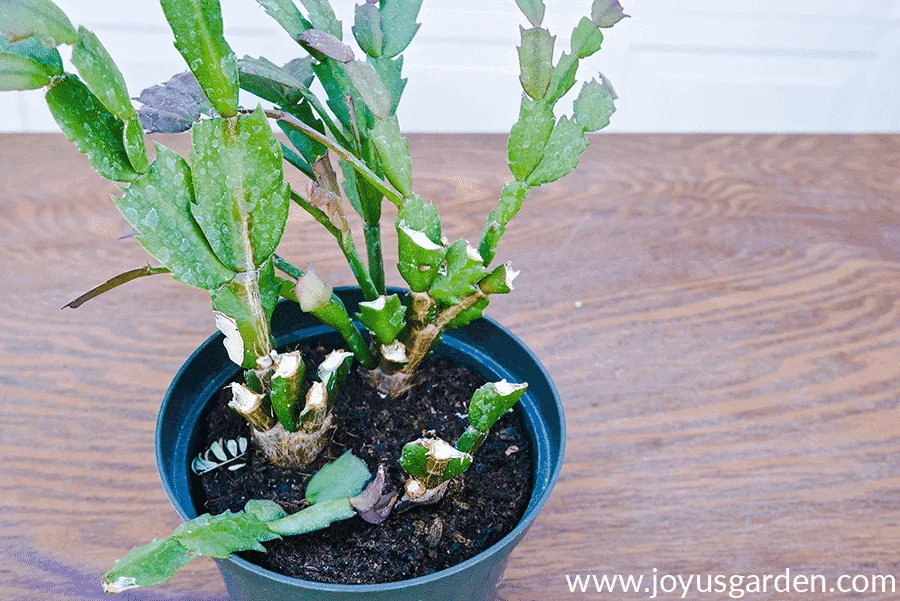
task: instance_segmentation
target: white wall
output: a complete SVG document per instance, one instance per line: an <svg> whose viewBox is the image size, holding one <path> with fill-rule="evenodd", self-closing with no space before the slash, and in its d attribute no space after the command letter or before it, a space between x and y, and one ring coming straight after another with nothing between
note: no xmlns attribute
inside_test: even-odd
<svg viewBox="0 0 900 601"><path fill-rule="evenodd" d="M785 0L762 2L739 0L622 0L632 17L607 32L604 49L581 66L582 79L602 70L614 83L621 99L610 131L714 132L823 131L900 131L900 0ZM423 27L407 54L405 73L411 78L399 115L406 131L507 131L516 116L519 95L517 59L518 25L522 20L512 0L425 0L421 19ZM133 95L185 68L173 45L158 2L150 0L56 0L76 23L94 29L120 64ZM227 38L238 55L262 55L283 63L303 51L251 0L222 0ZM54 131L55 125L36 91L31 93L0 93L0 131ZM557 50L568 47L568 32L590 5L590 0L546 0L548 14L545 24L558 36ZM354 0L333 0L349 36Z"/></svg>

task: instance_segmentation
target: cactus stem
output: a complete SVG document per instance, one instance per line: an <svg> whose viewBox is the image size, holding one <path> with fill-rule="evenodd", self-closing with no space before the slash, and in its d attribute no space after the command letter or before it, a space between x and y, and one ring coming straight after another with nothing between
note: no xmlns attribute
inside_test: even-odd
<svg viewBox="0 0 900 601"><path fill-rule="evenodd" d="M292 189L291 194L292 200L317 220L337 241L366 299L373 300L379 296L377 289L358 252L340 200L331 193L321 193L323 189L319 188L320 195L327 198L327 205L324 210ZM310 195L316 197L315 193Z"/></svg>
<svg viewBox="0 0 900 601"><path fill-rule="evenodd" d="M326 135L303 123L294 117L283 111L275 110L265 110L266 117L279 121L312 139L322 144L350 164L356 172L367 180L387 198L399 208L404 204L404 197L379 177L364 163L350 152ZM248 112L244 110L240 112Z"/></svg>

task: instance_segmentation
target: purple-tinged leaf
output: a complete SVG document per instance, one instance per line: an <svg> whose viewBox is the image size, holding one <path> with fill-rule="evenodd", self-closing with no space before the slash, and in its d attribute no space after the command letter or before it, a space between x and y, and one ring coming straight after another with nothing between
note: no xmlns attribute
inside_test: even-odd
<svg viewBox="0 0 900 601"><path fill-rule="evenodd" d="M354 59L354 54L352 49L332 35L326 32L314 29L310 29L300 34L298 39L306 45L332 59L342 63L348 63Z"/></svg>
<svg viewBox="0 0 900 601"><path fill-rule="evenodd" d="M398 494L396 490L388 487L386 480L386 469L384 465L380 465L375 477L359 495L350 499L350 504L361 518L370 523L378 525L384 522L390 515L398 499Z"/></svg>
<svg viewBox="0 0 900 601"><path fill-rule="evenodd" d="M143 90L137 99L143 105L138 111L142 126L149 133L179 133L188 130L194 122L198 121L202 114L212 113L211 105L191 72L186 71L172 77L167 82Z"/></svg>
<svg viewBox="0 0 900 601"><path fill-rule="evenodd" d="M610 28L623 19L630 16L625 14L622 6L618 0L594 0L591 12L591 19L598 27L605 28Z"/></svg>

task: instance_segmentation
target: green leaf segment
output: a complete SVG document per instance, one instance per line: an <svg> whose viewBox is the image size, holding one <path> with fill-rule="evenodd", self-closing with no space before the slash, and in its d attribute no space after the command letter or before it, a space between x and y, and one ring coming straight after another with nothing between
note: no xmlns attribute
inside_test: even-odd
<svg viewBox="0 0 900 601"><path fill-rule="evenodd" d="M48 85L53 77L63 74L63 67L62 60L57 50L48 48L35 38L27 38L21 42L13 43L9 41L9 36L0 36L0 91L39 89Z"/></svg>
<svg viewBox="0 0 900 601"><path fill-rule="evenodd" d="M224 38L220 5L218 0L161 0L163 10L175 37L175 45L211 102L220 115L224 117L232 117L237 114L238 104L239 80L236 57Z"/></svg>
<svg viewBox="0 0 900 601"><path fill-rule="evenodd" d="M547 30L540 27L544 11L543 3L530 0L516 0L534 28L521 31L522 42L519 51L522 83L524 91L518 120L512 129L508 143L508 155L510 170L515 179L503 188L498 208L487 217L478 250L488 265L493 260L498 243L511 219L518 211L532 188L557 181L574 170L588 145L586 133L596 131L609 124L609 119L615 110L615 91L601 74L600 81L592 80L583 87L575 104L574 116L555 117L555 106L575 85L580 60L589 57L599 50L604 39L600 27L608 27L625 16L617 0L594 0L592 7L592 19L582 18L573 31L571 52L564 52L554 66L552 61L553 39Z"/></svg>
<svg viewBox="0 0 900 601"><path fill-rule="evenodd" d="M148 170L149 164L146 154L143 131L135 109L130 100L124 78L105 48L94 33L81 26L78 31L78 40L73 49L72 60L90 91L97 97L107 110L124 123L123 142L128 158L134 170L142 174Z"/></svg>
<svg viewBox="0 0 900 601"><path fill-rule="evenodd" d="M425 437L406 444L403 449L400 463L402 468L410 477L407 481L405 500L415 503L428 504L441 501L449 481L465 472L472 464L474 455L487 438L490 428L517 403L527 389L527 383L511 384L504 380L486 384L475 391L469 405L467 428L454 447L440 438Z"/></svg>
<svg viewBox="0 0 900 601"><path fill-rule="evenodd" d="M228 511L217 515L205 514L178 526L170 537L134 548L103 577L102 583L105 593L117 593L136 588L162 583L172 578L177 570L199 557L227 558L233 553L249 550L267 552L261 543L286 536L299 535L325 528L337 521L349 519L357 515L350 502L351 498L359 495L372 476L364 462L349 452L316 473L307 485L306 498L310 506L292 515L287 515L277 503L267 500L249 500L242 511L235 513Z"/></svg>
<svg viewBox="0 0 900 601"><path fill-rule="evenodd" d="M62 44L74 44L78 38L76 30L66 15L50 0L0 0L0 30L9 36L11 43L31 38L35 38L48 48L54 48Z"/></svg>

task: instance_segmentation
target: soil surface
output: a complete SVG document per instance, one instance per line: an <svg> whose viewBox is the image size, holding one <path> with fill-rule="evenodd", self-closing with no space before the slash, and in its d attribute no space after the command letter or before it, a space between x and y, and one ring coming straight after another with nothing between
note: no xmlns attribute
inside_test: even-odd
<svg viewBox="0 0 900 601"><path fill-rule="evenodd" d="M333 525L326 530L264 543L269 553L241 552L243 558L280 574L329 583L364 584L390 582L422 576L451 567L492 546L516 526L525 512L532 492L532 459L530 438L518 412L508 413L496 424L468 471L452 482L443 500L438 505L398 507L386 522L376 527L357 517ZM431 358L422 364L419 383L400 400L382 399L369 382L354 370L340 392L334 411L337 428L330 444L314 465L302 470L274 467L252 448L242 460L246 466L233 472L222 466L199 477L207 498L199 501L210 513L241 510L248 499L276 500L289 514L304 508L305 485L318 468L349 450L366 461L373 474L381 462L387 464L390 483L401 491L403 479L398 460L402 446L431 429L447 441L455 441L465 428L464 414L473 391L485 382L481 377L447 360ZM214 440L249 437L249 426L226 405L230 395L222 392L213 400L202 423L207 448ZM309 378L326 353L326 349L302 348Z"/></svg>

